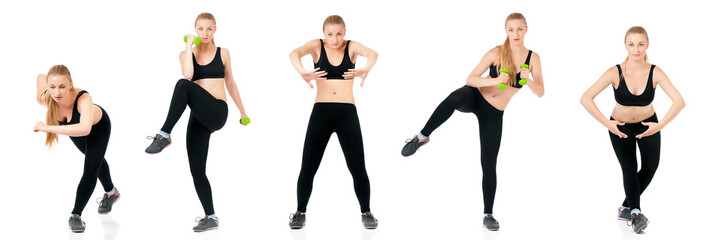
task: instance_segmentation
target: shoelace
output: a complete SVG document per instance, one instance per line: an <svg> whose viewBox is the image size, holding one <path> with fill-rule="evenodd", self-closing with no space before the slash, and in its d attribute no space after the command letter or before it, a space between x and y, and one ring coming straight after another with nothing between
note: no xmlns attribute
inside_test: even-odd
<svg viewBox="0 0 719 240"><path fill-rule="evenodd" d="M361 215L364 217L362 218L369 218L367 219L377 222L379 221L374 217L372 213L368 213L370 214L365 214Z"/></svg>
<svg viewBox="0 0 719 240"><path fill-rule="evenodd" d="M75 218L74 216L72 219L71 217L71 221L73 222L82 224L83 226L85 225L84 221L82 221L80 217Z"/></svg>
<svg viewBox="0 0 719 240"><path fill-rule="evenodd" d="M488 215L483 218L487 219L491 224L498 224L498 222L492 215Z"/></svg>
<svg viewBox="0 0 719 240"><path fill-rule="evenodd" d="M207 221L208 220L207 217L196 217L195 222L199 223L197 224L200 225L204 225Z"/></svg>
<svg viewBox="0 0 719 240"><path fill-rule="evenodd" d="M151 140L159 140L163 137L161 135L157 135L155 136L147 136L146 139Z"/></svg>
<svg viewBox="0 0 719 240"><path fill-rule="evenodd" d="M406 139L405 143L410 143L412 140L413 139Z"/></svg>

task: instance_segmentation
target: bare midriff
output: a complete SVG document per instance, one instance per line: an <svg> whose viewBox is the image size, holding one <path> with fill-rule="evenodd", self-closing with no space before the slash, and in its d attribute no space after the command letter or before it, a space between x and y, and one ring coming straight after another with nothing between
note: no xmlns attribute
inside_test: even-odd
<svg viewBox="0 0 719 240"><path fill-rule="evenodd" d="M353 90L353 86L354 80L341 80L330 79L326 80L316 80L317 88L317 92L315 102L326 102L349 103L354 104Z"/></svg>

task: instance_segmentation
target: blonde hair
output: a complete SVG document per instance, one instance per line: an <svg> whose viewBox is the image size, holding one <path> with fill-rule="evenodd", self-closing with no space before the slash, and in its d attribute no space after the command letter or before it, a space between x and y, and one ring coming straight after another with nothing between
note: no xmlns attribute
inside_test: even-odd
<svg viewBox="0 0 719 240"><path fill-rule="evenodd" d="M326 25L331 24L340 24L344 27L346 27L342 17L338 15L329 15L325 20L323 24L323 32L324 30Z"/></svg>
<svg viewBox="0 0 719 240"><path fill-rule="evenodd" d="M499 46L499 64L497 65L497 69L498 73L501 67L509 70L509 76L510 76L509 80L508 85L516 85L517 81L515 77L516 73L516 69L513 62L512 57L509 37L507 37L502 45ZM505 21L505 26L508 21L513 20L522 20L526 27L527 23L525 17L520 13L513 13L508 15Z"/></svg>
<svg viewBox="0 0 719 240"><path fill-rule="evenodd" d="M648 34L646 30L643 27L639 26L634 26L627 30L624 40L624 41L626 45L626 40L629 34L642 34L647 39L647 43L649 41L648 38ZM629 56L627 56L623 62L621 64L622 68L626 70L626 64L629 59ZM647 54L645 54L644 59L646 62L648 59L648 58Z"/></svg>
<svg viewBox="0 0 719 240"><path fill-rule="evenodd" d="M204 13L199 14L196 19L195 24L196 26L198 21L201 19L205 19L210 20L216 25L216 20L214 16L210 13L206 12L202 12ZM215 45L214 38L213 36L213 38L211 41L213 45Z"/></svg>
<svg viewBox="0 0 719 240"><path fill-rule="evenodd" d="M58 116L58 104L51 97L46 89L44 93L44 102L47 107L46 120L46 124L49 126L54 126L58 125L57 114ZM69 70L66 66L62 65L55 65L49 70L47 74L46 83L50 76L53 75L65 76L72 83L71 75ZM45 145L50 149L58 140L58 134L54 133L47 132ZM71 90L71 92L76 92L74 86Z"/></svg>

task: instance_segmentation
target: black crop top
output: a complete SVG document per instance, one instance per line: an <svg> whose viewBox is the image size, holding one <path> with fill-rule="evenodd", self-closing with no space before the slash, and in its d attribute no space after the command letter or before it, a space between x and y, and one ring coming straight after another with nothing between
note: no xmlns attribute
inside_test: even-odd
<svg viewBox="0 0 719 240"><path fill-rule="evenodd" d="M314 63L314 68L320 68L319 71L326 71L327 75L325 76L327 79L331 79L344 80L344 77L342 75L350 69L355 69L355 64L351 60L349 54L349 45L351 40L347 40L345 48L344 55L342 62L337 66L332 65L327 58L326 53L322 39L320 39L321 47L321 52L319 57L318 62Z"/></svg>
<svg viewBox="0 0 719 240"><path fill-rule="evenodd" d="M201 79L212 78L225 78L225 69L221 57L221 48L217 46L217 50L215 56L209 64L205 65L199 65L193 52L193 76L191 80L194 81Z"/></svg>
<svg viewBox="0 0 719 240"><path fill-rule="evenodd" d="M75 124L79 123L80 118L80 114L77 107L77 102L80 96L88 92L84 90L82 90L77 94L73 108L71 119L68 119L70 120L66 122L58 121L59 126L60 125L64 125Z"/></svg>
<svg viewBox="0 0 719 240"><path fill-rule="evenodd" d="M497 66L493 65L491 65L490 68L490 77L495 78L499 77L498 76L497 70ZM521 78L521 74L517 72L516 77L517 81L516 85L514 84L510 84L510 86L517 88L522 88L523 85L520 85L518 82ZM529 65L532 54L532 52L530 49L529 52L524 64L525 64Z"/></svg>
<svg viewBox="0 0 719 240"><path fill-rule="evenodd" d="M655 88L653 86L653 71L656 65L652 65L650 71L646 86L644 91L639 95L635 95L630 92L627 85L620 66L618 63L616 66L619 72L619 85L617 89L614 89L614 94L616 102L624 106L646 106L650 104L653 100L655 92Z"/></svg>

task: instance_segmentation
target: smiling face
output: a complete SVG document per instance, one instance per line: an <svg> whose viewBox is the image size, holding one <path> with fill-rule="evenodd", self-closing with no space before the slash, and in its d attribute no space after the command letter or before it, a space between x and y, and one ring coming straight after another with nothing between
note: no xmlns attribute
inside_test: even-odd
<svg viewBox="0 0 719 240"><path fill-rule="evenodd" d="M505 25L505 31L509 40L510 44L517 45L524 45L524 38L527 31L527 27L525 22L520 19L514 19L512 20L508 20Z"/></svg>
<svg viewBox="0 0 719 240"><path fill-rule="evenodd" d="M67 102L69 98L72 102L72 95L73 84L67 76L63 75L55 74L47 76L48 92L50 96L56 103Z"/></svg>
<svg viewBox="0 0 719 240"><path fill-rule="evenodd" d="M197 19L195 27L196 35L200 38L202 43L208 43L212 42L216 28L215 24L216 24L214 20L201 18L203 19Z"/></svg>
<svg viewBox="0 0 719 240"><path fill-rule="evenodd" d="M625 42L625 47L628 53L628 58L632 60L646 60L646 51L648 47L649 43L646 35L639 33L631 33L626 35Z"/></svg>
<svg viewBox="0 0 719 240"><path fill-rule="evenodd" d="M345 33L346 32L344 24L327 24L323 27L324 37L325 37L324 42L331 48L337 49L343 46Z"/></svg>

